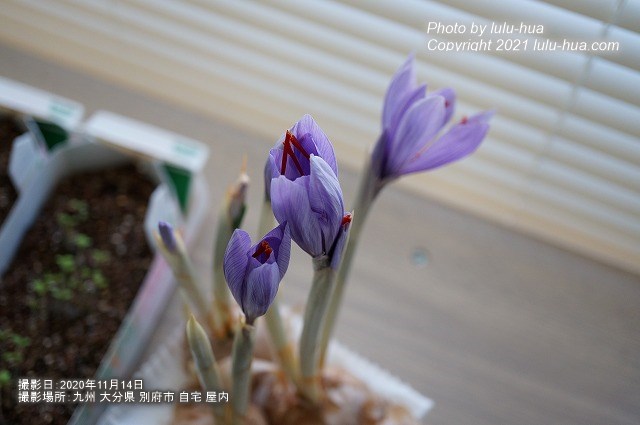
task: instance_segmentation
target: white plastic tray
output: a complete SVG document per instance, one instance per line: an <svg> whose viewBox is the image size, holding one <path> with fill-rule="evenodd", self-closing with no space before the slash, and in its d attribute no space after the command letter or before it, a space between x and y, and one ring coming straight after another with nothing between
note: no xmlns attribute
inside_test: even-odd
<svg viewBox="0 0 640 425"><path fill-rule="evenodd" d="M419 393L408 385L382 368L337 342L333 342L329 350L328 364L345 369L369 386L373 392L399 405L406 407L417 420L423 418L433 406L433 401ZM182 390L189 380L189 376L182 367L185 363L185 327L183 323L169 334L164 345L144 363L135 376L143 381L145 390ZM142 404L128 405L110 405L97 425L136 425L141 424L170 425L173 417L174 404L160 404L146 405ZM298 316L293 321L293 329L299 333L301 322Z"/></svg>

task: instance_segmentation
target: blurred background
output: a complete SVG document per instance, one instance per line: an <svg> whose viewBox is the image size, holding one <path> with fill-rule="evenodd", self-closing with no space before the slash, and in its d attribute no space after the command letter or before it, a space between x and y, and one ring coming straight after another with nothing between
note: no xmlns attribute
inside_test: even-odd
<svg viewBox="0 0 640 425"><path fill-rule="evenodd" d="M207 173L213 205L207 223L214 223L218 205L247 153L252 184L246 228L251 232L257 227L265 154L280 135L305 113L311 113L335 145L341 168L341 180L348 206L357 185L357 174L379 133L382 100L391 76L411 51L416 53L418 79L433 88L454 87L459 99L455 119L495 107L489 135L476 154L450 167L405 178L384 191L368 221L338 332L340 339L404 380L437 403L424 423L443 424L549 423L638 424L640 418L640 0L329 1L81 0L0 0L0 75L79 101L88 113L103 108L201 140L212 148ZM482 39L528 39L528 50L436 51L428 41L476 41L470 25L506 24L542 26L543 34L492 34ZM303 302L309 281L308 260L299 252L282 294L293 304ZM611 42L609 52L533 51L534 41ZM196 261L204 271L210 262L213 226L208 226L197 243ZM428 31L429 22L466 25L466 34L445 34Z"/></svg>

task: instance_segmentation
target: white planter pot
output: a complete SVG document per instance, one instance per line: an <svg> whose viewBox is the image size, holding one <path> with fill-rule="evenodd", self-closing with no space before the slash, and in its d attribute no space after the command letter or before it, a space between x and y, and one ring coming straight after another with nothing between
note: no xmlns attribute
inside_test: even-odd
<svg viewBox="0 0 640 425"><path fill-rule="evenodd" d="M423 418L433 406L433 401L418 392L379 366L369 361L338 342L333 342L329 349L328 365L347 370L354 376L367 385L372 392L395 404L405 407L417 421ZM177 391L185 389L191 378L182 366L186 364L185 335L185 326L180 324L167 338L165 344L160 347L154 355L149 358L135 374L136 378L143 380L145 390L164 390ZM111 405L99 421L97 425L135 425L140 424L171 425L174 413L174 404L161 404ZM299 332L301 327L300 316L294 316L292 330Z"/></svg>
<svg viewBox="0 0 640 425"><path fill-rule="evenodd" d="M23 182L18 198L0 230L0 276L6 271L25 234L32 224L59 181L68 176L82 172L109 168L131 161L131 157L105 146L94 143L84 136L76 134L74 141L54 150L45 159L34 156L33 160L38 162L33 171ZM139 364L140 358L167 304L175 290L175 283L169 268L158 252L154 258L128 313L122 323L98 369L95 379L128 378ZM192 180L187 214L183 216L177 201L159 172L159 167L149 167L158 184L150 199L145 222L149 243L153 246L151 232L160 219L173 223L182 230L187 242L195 237L206 213L208 202L208 192L206 183L201 175L192 176ZM106 406L102 404L84 404L77 408L69 424L74 425L89 425L95 423ZM85 377L68 377L73 378L89 378Z"/></svg>

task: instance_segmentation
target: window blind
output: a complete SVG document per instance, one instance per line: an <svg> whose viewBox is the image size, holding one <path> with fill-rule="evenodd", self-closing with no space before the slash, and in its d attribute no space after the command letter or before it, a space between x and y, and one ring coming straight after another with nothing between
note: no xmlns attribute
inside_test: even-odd
<svg viewBox="0 0 640 425"><path fill-rule="evenodd" d="M311 113L330 136L344 165L359 167L378 135L383 95L391 75L411 50L416 53L419 80L428 82L431 89L453 86L460 97L455 119L489 108L497 109L488 138L475 155L452 166L403 179L402 184L415 191L618 266L640 272L640 0L521 0L503 1L481 0L306 1L164 0L5 0L1 9L0 40L79 69L209 115L259 135L268 146L303 113ZM526 51L440 52L427 48L429 40L454 41L454 35L427 32L429 22L488 25L505 23L543 25L543 34L518 35L530 41L558 40L618 42L618 52Z"/></svg>

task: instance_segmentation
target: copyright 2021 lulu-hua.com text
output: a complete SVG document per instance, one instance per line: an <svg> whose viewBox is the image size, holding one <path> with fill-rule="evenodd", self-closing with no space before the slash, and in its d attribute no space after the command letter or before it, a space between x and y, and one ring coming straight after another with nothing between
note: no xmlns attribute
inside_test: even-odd
<svg viewBox="0 0 640 425"><path fill-rule="evenodd" d="M589 41L564 39L556 40L544 38L544 26L540 24L496 22L484 24L473 22L469 24L462 24L458 23L446 24L436 21L428 21L427 26L427 34L430 38L427 42L427 50L432 51L459 52L469 51L476 52L523 52L527 51L544 52L562 51L583 52L616 52L620 50L620 44L616 41L594 40Z"/></svg>

